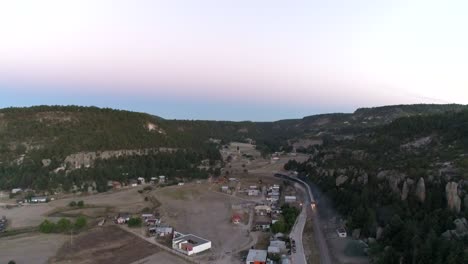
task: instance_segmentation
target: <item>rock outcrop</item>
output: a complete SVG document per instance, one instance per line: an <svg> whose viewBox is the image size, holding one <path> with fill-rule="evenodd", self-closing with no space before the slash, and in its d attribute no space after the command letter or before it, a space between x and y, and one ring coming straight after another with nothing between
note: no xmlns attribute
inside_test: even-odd
<svg viewBox="0 0 468 264"><path fill-rule="evenodd" d="M461 218L454 220L455 229L453 230L448 230L442 234L442 238L443 237L447 239L464 239L462 238L468 237L468 221L464 218Z"/></svg>
<svg viewBox="0 0 468 264"><path fill-rule="evenodd" d="M445 189L446 193L447 204L449 209L457 213L459 213L461 209L461 200L458 194L458 183L454 182L448 182Z"/></svg>
<svg viewBox="0 0 468 264"><path fill-rule="evenodd" d="M47 167L51 164L51 160L49 159L42 159L42 162L41 160L43 167Z"/></svg>
<svg viewBox="0 0 468 264"><path fill-rule="evenodd" d="M407 181L405 181L402 188L401 196L401 200L404 201L407 199L409 191L409 187Z"/></svg>
<svg viewBox="0 0 468 264"><path fill-rule="evenodd" d="M93 166L96 159L103 159L103 160L117 157L130 156L136 156L149 155L150 153L163 152L172 152L178 150L173 148L150 148L146 149L121 150L100 151L94 152L81 152L69 155L65 158L64 163L70 166L71 169L76 169L84 167L89 167Z"/></svg>
<svg viewBox="0 0 468 264"><path fill-rule="evenodd" d="M341 175L337 177L335 181L337 187L338 187L345 183L348 179L348 177L344 175Z"/></svg>
<svg viewBox="0 0 468 264"><path fill-rule="evenodd" d="M426 197L426 191L424 178L420 177L416 185L415 194L418 199L420 202L424 202Z"/></svg>

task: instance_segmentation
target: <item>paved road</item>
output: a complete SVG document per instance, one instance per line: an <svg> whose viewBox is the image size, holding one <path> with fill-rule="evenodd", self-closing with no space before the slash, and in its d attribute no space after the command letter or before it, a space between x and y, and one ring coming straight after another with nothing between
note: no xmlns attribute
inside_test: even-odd
<svg viewBox="0 0 468 264"><path fill-rule="evenodd" d="M309 200L304 204L308 206L311 206L312 212L311 220L313 221L314 233L316 244L320 254L320 264L332 264L330 253L329 249L324 236L323 231L321 227L319 215L317 208L313 207L311 201L315 201L313 194L309 185L300 179L296 177L292 177L287 175L281 174L281 179L282 178L288 179L292 181L301 183L306 188ZM302 212L307 212L303 208ZM300 262L292 262L295 263L302 263ZM302 235L301 240L302 242ZM297 240L296 243L297 245Z"/></svg>
<svg viewBox="0 0 468 264"><path fill-rule="evenodd" d="M295 240L296 247L296 251L295 253L292 251L291 259L293 264L307 264L302 241L303 233L305 225L307 218L307 209L308 203L303 203L302 209L300 214L297 219L295 224L290 234L290 237Z"/></svg>

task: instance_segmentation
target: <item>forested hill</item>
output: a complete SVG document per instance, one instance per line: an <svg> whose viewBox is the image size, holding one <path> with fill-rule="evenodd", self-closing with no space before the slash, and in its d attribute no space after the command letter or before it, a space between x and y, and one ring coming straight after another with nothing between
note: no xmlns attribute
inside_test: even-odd
<svg viewBox="0 0 468 264"><path fill-rule="evenodd" d="M468 263L468 164L468 111L442 113L431 115L398 118L389 124L373 128L366 133L344 140L328 140L323 145L310 150L311 158L302 164L291 160L284 168L297 171L307 180L319 186L323 196L316 197L320 205L326 196L345 220L345 225L354 237L363 239L369 243L372 263L383 264L404 263L445 263L449 264Z"/></svg>
<svg viewBox="0 0 468 264"><path fill-rule="evenodd" d="M406 116L438 113L446 111L457 111L467 107L460 105L399 105L374 108L358 109L354 114L331 114L311 116L301 119L283 120L275 122L243 122L209 121L169 120L143 113L91 107L69 106L40 106L25 108L10 108L0 109L0 162L9 162L23 154L30 155L38 154L44 157L61 159L70 154L82 151L115 150L124 149L138 149L160 147L189 148L202 148L210 138L220 139L227 142L236 140L243 141L249 138L256 140L259 147L266 151L275 151L285 145L288 139L301 138L307 133L332 131L337 134L342 130L356 129L388 123L397 118Z"/></svg>

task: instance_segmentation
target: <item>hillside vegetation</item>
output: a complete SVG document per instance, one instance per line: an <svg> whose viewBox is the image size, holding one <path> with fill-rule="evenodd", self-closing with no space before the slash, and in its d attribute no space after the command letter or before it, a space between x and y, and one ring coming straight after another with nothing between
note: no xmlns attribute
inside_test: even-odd
<svg viewBox="0 0 468 264"><path fill-rule="evenodd" d="M299 164L291 160L284 168L301 172L310 181L318 185L326 197L330 198L334 206L346 220L346 225L350 232L370 241L373 263L468 263L466 248L468 244L468 146L468 111L464 111L398 118L389 124L375 128L353 138L345 140L328 140L324 145L311 149L312 156L309 161Z"/></svg>
<svg viewBox="0 0 468 264"><path fill-rule="evenodd" d="M175 120L169 120L148 114L92 107L68 106L40 106L25 108L12 108L0 109L0 189L19 187L45 189L61 185L70 186L70 180L64 176L70 171L81 168L82 176L73 178L76 185L97 176L92 170L97 161L106 158L112 164L113 159L129 159L136 155L135 159L144 160L147 154L157 160L164 156L168 156L173 159L185 152L194 154L197 158L184 159L186 163L158 169L180 170L188 166L195 167L203 160L207 159L213 164L221 159L218 149L222 144L234 141L246 142L250 139L255 141L257 149L265 155L279 150L292 151L292 143L305 138L330 140L363 134L373 127L389 123L396 118L417 115L424 115L449 111L458 111L467 107L459 105L402 105L375 108L359 109L354 114L331 114L312 116L301 119L284 120L273 122L246 122ZM119 178L101 172L99 182ZM149 177L150 172L140 173L128 173L128 178L139 176Z"/></svg>

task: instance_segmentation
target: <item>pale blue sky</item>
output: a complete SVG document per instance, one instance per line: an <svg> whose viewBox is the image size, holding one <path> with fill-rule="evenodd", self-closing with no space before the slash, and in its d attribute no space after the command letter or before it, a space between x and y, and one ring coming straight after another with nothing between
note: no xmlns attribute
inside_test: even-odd
<svg viewBox="0 0 468 264"><path fill-rule="evenodd" d="M244 0L231 1L215 0L184 1L114 0L24 0L20 1L1 1L0 9L0 107L40 104L72 104L106 106L148 112L168 118L222 119L241 120L273 120L326 112L353 111L356 107L406 103L443 102L468 103L468 33L468 1L393 0L387 1L355 0L304 1Z"/></svg>

